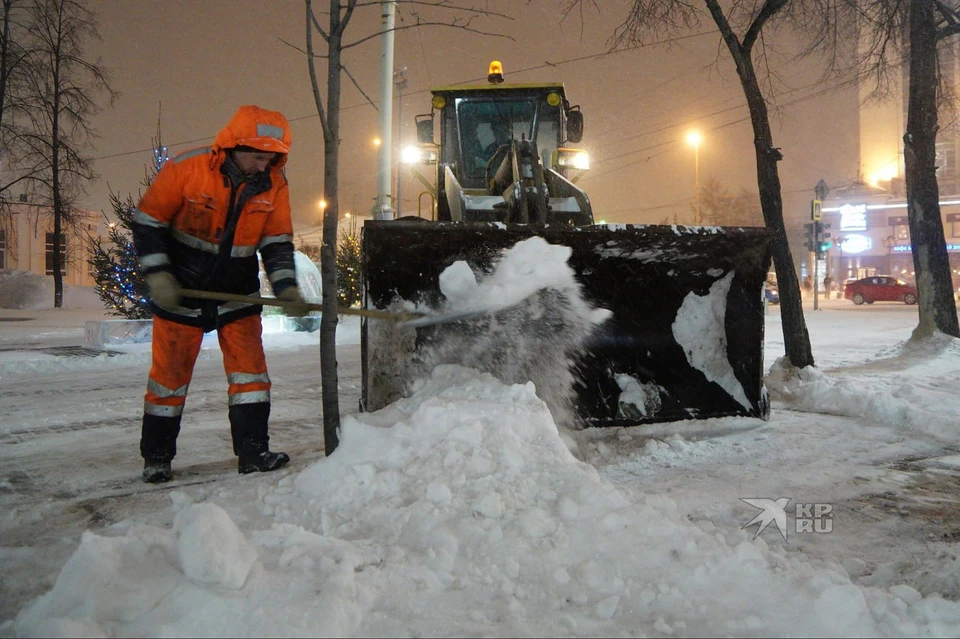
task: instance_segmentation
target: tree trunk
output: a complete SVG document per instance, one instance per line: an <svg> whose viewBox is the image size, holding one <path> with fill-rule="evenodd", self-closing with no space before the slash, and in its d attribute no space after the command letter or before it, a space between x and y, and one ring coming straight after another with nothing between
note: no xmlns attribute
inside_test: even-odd
<svg viewBox="0 0 960 639"><path fill-rule="evenodd" d="M748 106L753 127L761 207L766 227L773 232L772 250L780 297L781 316L786 354L792 365L798 368L815 365L802 307L800 289L783 219L783 207L777 163L782 157L780 151L774 147L767 109L751 59L751 47L742 45L730 28L716 0L707 0L707 5L734 60ZM773 6L763 19L776 12L779 8ZM759 32L759 25L754 24L750 28Z"/></svg>
<svg viewBox="0 0 960 639"><path fill-rule="evenodd" d="M7 100L7 86L10 64L10 23L11 19L10 15L12 8L13 0L3 0L2 4L3 10L2 33L0 36L0 132L3 131L4 114ZM2 161L2 149L0 149L0 161ZM2 164L0 164L0 169L2 169Z"/></svg>
<svg viewBox="0 0 960 639"><path fill-rule="evenodd" d="M325 452L329 456L338 447L340 422L336 344L338 294L336 254L338 226L338 209L339 119L341 83L341 47L340 0L330 0L330 27L328 44L327 99L327 116L324 131L324 198L327 204L323 211L323 228L321 249L322 313L320 332L321 378Z"/></svg>
<svg viewBox="0 0 960 639"><path fill-rule="evenodd" d="M54 221L53 246L54 308L62 308L63 302L63 288L62 265L65 257L61 252L61 245L66 249L66 242L62 242L63 235L64 207L60 181L60 135L59 124L60 90L53 91L53 99L51 129L51 185ZM55 85L59 87L59 61L55 61L55 69L54 73Z"/></svg>
<svg viewBox="0 0 960 639"><path fill-rule="evenodd" d="M930 337L935 330L960 338L960 327L953 295L952 280L939 203L939 190L936 177L937 91L937 39L933 0L913 0L910 4L910 58L908 116L904 139L905 173L909 226L918 294L919 321L911 339Z"/></svg>

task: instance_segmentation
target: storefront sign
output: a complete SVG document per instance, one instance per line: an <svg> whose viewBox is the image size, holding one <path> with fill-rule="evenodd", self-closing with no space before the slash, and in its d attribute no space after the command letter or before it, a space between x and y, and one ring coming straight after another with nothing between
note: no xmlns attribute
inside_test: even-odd
<svg viewBox="0 0 960 639"><path fill-rule="evenodd" d="M844 253L856 254L872 249L872 240L869 236L857 234L853 234L845 237L845 238L840 247Z"/></svg>
<svg viewBox="0 0 960 639"><path fill-rule="evenodd" d="M867 208L866 204L856 204L858 205L845 204L839 208L840 218L840 231L863 231L867 230Z"/></svg>
<svg viewBox="0 0 960 639"><path fill-rule="evenodd" d="M899 245L892 247L892 252L912 252L912 247L909 245ZM960 251L960 244L955 244L947 243L946 246L947 251Z"/></svg>

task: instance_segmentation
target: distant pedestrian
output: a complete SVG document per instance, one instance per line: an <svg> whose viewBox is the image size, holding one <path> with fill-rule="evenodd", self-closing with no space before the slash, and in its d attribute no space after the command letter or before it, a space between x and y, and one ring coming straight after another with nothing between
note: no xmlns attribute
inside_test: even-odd
<svg viewBox="0 0 960 639"><path fill-rule="evenodd" d="M803 281L803 288L807 291L812 291L813 287L812 281L810 277L806 276Z"/></svg>

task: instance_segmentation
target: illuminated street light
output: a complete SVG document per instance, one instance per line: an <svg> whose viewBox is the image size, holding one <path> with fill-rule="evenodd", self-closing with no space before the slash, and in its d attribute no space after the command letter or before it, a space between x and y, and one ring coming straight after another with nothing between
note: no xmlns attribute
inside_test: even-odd
<svg viewBox="0 0 960 639"><path fill-rule="evenodd" d="M698 131L692 131L687 134L686 139L687 143L693 146L695 150L695 178L696 200L696 207L694 225L702 224L702 220L700 202L699 175L699 147L702 138Z"/></svg>

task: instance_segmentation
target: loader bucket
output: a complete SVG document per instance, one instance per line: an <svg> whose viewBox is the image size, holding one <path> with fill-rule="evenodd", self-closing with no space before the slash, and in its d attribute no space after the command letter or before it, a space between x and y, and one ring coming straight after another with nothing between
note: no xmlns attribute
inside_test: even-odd
<svg viewBox="0 0 960 639"><path fill-rule="evenodd" d="M569 261L589 303L612 311L612 317L596 328L577 357L574 409L582 426L613 426L729 416L769 417L769 406L763 382L764 305L761 292L770 264L770 234L765 228L604 225L586 226L402 221L366 221L362 234L362 257L366 307L389 310L410 302L436 307L443 302L438 276L451 264L463 259L476 271L487 271L503 250L533 235L573 249ZM398 328L396 324L372 320L362 323L362 410L375 411L407 394L412 379L403 379L408 362L429 339L422 328Z"/></svg>

